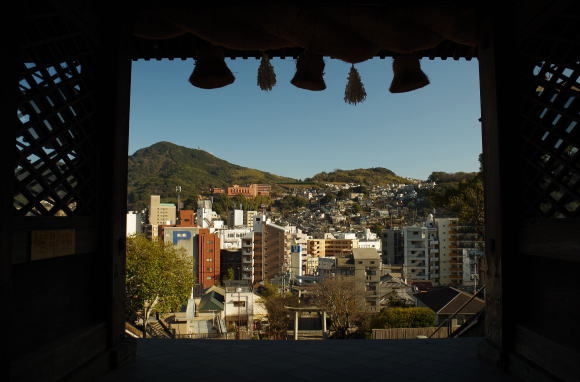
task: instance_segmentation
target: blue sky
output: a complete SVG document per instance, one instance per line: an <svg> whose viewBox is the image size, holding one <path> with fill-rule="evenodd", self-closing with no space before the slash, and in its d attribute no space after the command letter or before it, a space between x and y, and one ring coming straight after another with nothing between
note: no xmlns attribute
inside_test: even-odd
<svg viewBox="0 0 580 382"><path fill-rule="evenodd" d="M183 146L202 149L232 163L295 178L304 178L322 171L375 167L387 167L402 176L425 179L432 171L476 171L479 165L477 159L481 149L480 107L477 60L421 60L422 67L432 84L416 91L393 95L387 91L392 78L392 59L372 60L356 65L367 92L367 100L355 106L344 103L343 96L350 64L326 58L325 79L327 90L320 92L312 92L296 88L290 82L295 70L294 59L272 59L277 77L277 85L269 92L260 91L255 82L259 60L251 59L226 60L236 79L233 84L220 89L205 90L192 87L187 80L193 68L193 60L138 61L133 63L130 126L130 153L159 141L169 141Z"/></svg>

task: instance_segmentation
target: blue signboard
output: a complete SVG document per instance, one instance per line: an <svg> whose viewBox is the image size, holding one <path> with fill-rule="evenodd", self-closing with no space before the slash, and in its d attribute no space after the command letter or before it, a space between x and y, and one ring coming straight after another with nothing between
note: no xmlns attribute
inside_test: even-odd
<svg viewBox="0 0 580 382"><path fill-rule="evenodd" d="M301 245L291 245L291 253L301 253L302 251L301 249Z"/></svg>
<svg viewBox="0 0 580 382"><path fill-rule="evenodd" d="M191 239L192 235L193 234L189 231L174 231L173 234L173 244L175 245L181 240L187 240Z"/></svg>

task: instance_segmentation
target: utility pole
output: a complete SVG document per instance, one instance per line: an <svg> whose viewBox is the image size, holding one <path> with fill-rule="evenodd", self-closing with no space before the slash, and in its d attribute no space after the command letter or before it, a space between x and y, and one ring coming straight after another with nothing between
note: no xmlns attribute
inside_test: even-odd
<svg viewBox="0 0 580 382"><path fill-rule="evenodd" d="M180 207L180 194L182 190L182 187L178 185L177 187L176 185L177 201L177 212L176 221L180 223L180 213L179 215Z"/></svg>
<svg viewBox="0 0 580 382"><path fill-rule="evenodd" d="M240 296L241 288L239 287L237 288L238 296L238 316L237 335L237 339L240 340L240 334L241 318L240 311L241 307L241 303Z"/></svg>

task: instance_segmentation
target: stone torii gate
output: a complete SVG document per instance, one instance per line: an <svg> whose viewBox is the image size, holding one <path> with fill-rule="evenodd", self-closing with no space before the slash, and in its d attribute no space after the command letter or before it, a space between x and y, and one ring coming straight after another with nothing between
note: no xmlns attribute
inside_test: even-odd
<svg viewBox="0 0 580 382"><path fill-rule="evenodd" d="M305 312L310 313L315 312L321 314L322 318L322 331L323 337L327 332L326 317L326 312L320 308L316 306L310 306L296 307L287 306L283 307L290 311L294 312L294 331L293 329L294 340L298 340L299 324L300 313Z"/></svg>

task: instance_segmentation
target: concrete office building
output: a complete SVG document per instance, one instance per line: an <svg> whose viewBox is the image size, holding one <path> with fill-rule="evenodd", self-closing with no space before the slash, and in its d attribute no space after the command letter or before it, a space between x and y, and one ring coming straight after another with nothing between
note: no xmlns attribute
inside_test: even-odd
<svg viewBox="0 0 580 382"><path fill-rule="evenodd" d="M216 234L211 234L208 229L196 227L165 226L163 229L163 240L174 245L178 248L184 249L187 254L193 258L193 266L192 273L195 272L195 279L200 288L204 289L219 282L220 278L220 249L219 238Z"/></svg>
<svg viewBox="0 0 580 382"><path fill-rule="evenodd" d="M429 263L428 251L429 249L429 237L427 227L413 226L411 227L405 227L402 229L404 242L404 277L406 281L416 281L429 280L429 273L428 275Z"/></svg>
<svg viewBox="0 0 580 382"><path fill-rule="evenodd" d="M376 312L380 311L380 289L381 267L382 263L379 253L372 248L355 248L352 250L354 263L354 269L355 287L361 295L361 299L364 299L364 307L367 312Z"/></svg>
<svg viewBox="0 0 580 382"><path fill-rule="evenodd" d="M358 240L354 239L309 239L307 252L312 256L322 257L331 256L342 256L352 254L352 248L358 248Z"/></svg>
<svg viewBox="0 0 580 382"><path fill-rule="evenodd" d="M176 206L171 203L160 203L160 195L151 195L150 199L149 220L149 224L154 226L165 225L172 225L176 224Z"/></svg>
<svg viewBox="0 0 580 382"><path fill-rule="evenodd" d="M398 265L402 265L404 261L404 245L403 232L399 228L395 229L389 229L385 230L381 233L382 249L382 260L384 264Z"/></svg>

